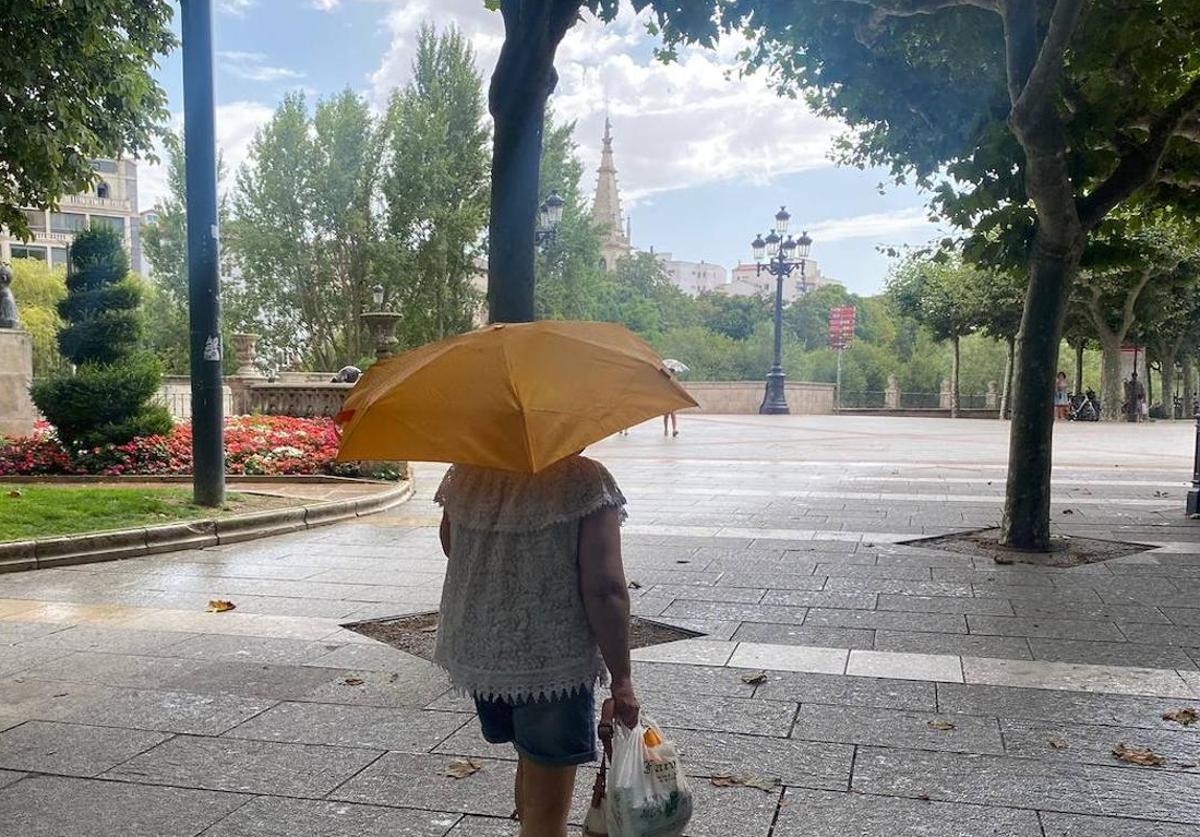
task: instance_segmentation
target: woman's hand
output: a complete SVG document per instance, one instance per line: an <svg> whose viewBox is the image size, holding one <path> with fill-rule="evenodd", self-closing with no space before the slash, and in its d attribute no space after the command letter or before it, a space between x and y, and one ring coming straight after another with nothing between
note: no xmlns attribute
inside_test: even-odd
<svg viewBox="0 0 1200 837"><path fill-rule="evenodd" d="M638 724L640 712L640 705L635 695L631 681L627 680L621 681L614 681L611 690L614 703L614 717L630 730Z"/></svg>

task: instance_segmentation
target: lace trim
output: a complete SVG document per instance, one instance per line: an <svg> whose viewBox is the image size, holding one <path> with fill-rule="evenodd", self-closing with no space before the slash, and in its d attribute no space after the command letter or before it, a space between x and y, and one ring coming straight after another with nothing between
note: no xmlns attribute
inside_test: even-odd
<svg viewBox="0 0 1200 837"><path fill-rule="evenodd" d="M622 524L627 519L626 500L609 471L599 463L581 456L572 456L536 475L488 469L475 466L451 466L433 499L448 511L455 526L478 530L509 533L537 531L583 518L609 507L617 507Z"/></svg>
<svg viewBox="0 0 1200 837"><path fill-rule="evenodd" d="M503 673L478 671L440 658L435 654L434 662L448 674L454 692L460 695L483 700L502 700L513 703L529 700L550 700L570 697L574 694L608 684L607 670L601 661L595 666L588 666L590 673L564 673L553 679L534 682L522 682L523 675L507 675Z"/></svg>

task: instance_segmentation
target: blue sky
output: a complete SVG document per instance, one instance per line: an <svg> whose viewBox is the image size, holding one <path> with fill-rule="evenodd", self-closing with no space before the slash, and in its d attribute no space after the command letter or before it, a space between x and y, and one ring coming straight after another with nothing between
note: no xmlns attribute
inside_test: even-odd
<svg viewBox="0 0 1200 837"><path fill-rule="evenodd" d="M577 121L576 137L586 168L585 189L592 188L604 115L611 115L624 208L632 216L634 245L673 253L676 258L716 262L729 267L749 258L748 242L767 227L780 204L787 204L796 229L809 229L821 271L863 294L879 290L890 264L878 247L925 243L937 233L925 216L923 197L910 187L890 187L880 196L881 173L833 167L826 154L840 126L812 115L798 102L776 98L763 79L729 77L740 42L729 37L715 50L684 50L678 63L666 67L652 58L654 42L630 7L612 25L584 22L572 29L559 51L560 82L553 101L558 115ZM350 87L381 109L394 89L407 81L416 31L422 23L459 26L475 45L480 73L487 79L504 35L499 15L485 11L482 0L216 0L217 136L230 171L244 160L249 140L287 91L299 89L316 98ZM177 120L182 112L181 67L178 53L167 58L158 73ZM148 207L163 190L163 171L144 164L141 173L141 203Z"/></svg>

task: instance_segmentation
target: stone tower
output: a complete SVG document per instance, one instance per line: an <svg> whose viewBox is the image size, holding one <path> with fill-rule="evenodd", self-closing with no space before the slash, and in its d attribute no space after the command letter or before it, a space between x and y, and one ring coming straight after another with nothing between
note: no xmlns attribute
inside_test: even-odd
<svg viewBox="0 0 1200 837"><path fill-rule="evenodd" d="M626 231L623 227L616 168L614 163L610 120L606 117L601 161L591 213L593 221L601 227L601 251L604 270L613 271L618 260L633 251Z"/></svg>

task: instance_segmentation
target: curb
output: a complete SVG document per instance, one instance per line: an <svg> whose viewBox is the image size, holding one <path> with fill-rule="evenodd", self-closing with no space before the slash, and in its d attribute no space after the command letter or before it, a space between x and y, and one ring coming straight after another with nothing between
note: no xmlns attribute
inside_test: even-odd
<svg viewBox="0 0 1200 837"><path fill-rule="evenodd" d="M413 493L412 479L406 479L387 490L368 497L314 503L303 506L251 513L210 520L197 520L105 532L0 543L0 574L45 568L101 562L185 549L199 549L314 528L387 510L409 500Z"/></svg>

